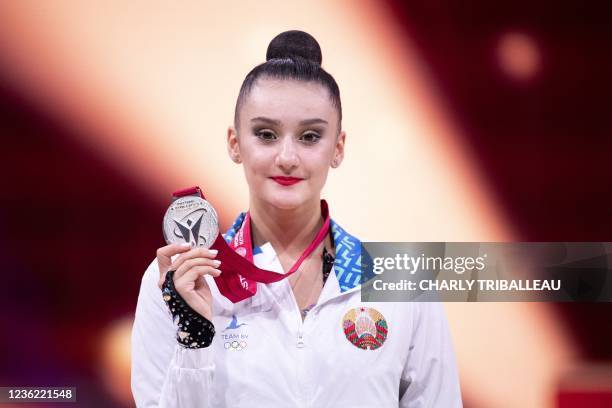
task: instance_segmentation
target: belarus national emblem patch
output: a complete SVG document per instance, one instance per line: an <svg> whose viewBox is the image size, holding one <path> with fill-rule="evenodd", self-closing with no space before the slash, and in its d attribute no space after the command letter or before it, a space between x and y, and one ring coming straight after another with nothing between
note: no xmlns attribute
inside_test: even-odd
<svg viewBox="0 0 612 408"><path fill-rule="evenodd" d="M388 328L387 322L383 315L374 308L364 307L360 307L349 310L343 317L343 330L347 340L360 349L369 350L374 350L380 348L387 338Z"/></svg>

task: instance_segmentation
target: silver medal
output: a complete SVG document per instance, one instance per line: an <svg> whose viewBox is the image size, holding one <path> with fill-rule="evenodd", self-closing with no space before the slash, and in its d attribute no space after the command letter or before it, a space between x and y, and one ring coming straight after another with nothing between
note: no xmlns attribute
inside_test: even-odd
<svg viewBox="0 0 612 408"><path fill-rule="evenodd" d="M165 214L163 222L163 231L165 240L168 244L189 242L193 248L197 246L208 248L213 244L219 232L218 217L214 207L207 201L202 198L192 195L177 198L169 207Z"/></svg>

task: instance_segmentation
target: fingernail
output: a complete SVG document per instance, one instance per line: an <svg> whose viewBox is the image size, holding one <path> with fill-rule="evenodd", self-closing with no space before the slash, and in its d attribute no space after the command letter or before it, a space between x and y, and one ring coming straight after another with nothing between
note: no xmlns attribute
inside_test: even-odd
<svg viewBox="0 0 612 408"><path fill-rule="evenodd" d="M214 260L213 263L215 267L220 267L218 266L222 263L221 262L220 260Z"/></svg>
<svg viewBox="0 0 612 408"><path fill-rule="evenodd" d="M190 243L186 242L182 243L181 242L181 247L186 247L184 248L189 247L192 245Z"/></svg>
<svg viewBox="0 0 612 408"><path fill-rule="evenodd" d="M214 249L210 249L212 250L209 250L213 256L216 256L218 254L218 250Z"/></svg>
<svg viewBox="0 0 612 408"><path fill-rule="evenodd" d="M222 271L218 269L215 269L213 270L217 272L217 276L221 274L222 272Z"/></svg>

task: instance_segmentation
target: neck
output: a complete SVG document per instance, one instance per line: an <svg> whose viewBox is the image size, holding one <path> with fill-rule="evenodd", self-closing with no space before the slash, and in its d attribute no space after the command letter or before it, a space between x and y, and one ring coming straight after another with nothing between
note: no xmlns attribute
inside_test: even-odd
<svg viewBox="0 0 612 408"><path fill-rule="evenodd" d="M293 256L299 256L312 241L324 222L322 217L319 197L299 207L290 210L280 209L252 198L250 204L251 228L254 245L259 246L269 241L278 254L283 253Z"/></svg>

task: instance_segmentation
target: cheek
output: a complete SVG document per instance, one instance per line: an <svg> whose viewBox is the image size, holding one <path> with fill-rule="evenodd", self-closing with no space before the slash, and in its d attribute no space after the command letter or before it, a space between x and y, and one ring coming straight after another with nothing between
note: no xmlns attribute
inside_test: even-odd
<svg viewBox="0 0 612 408"><path fill-rule="evenodd" d="M329 170L330 162L329 155L326 151L309 154L303 156L302 161L310 174L311 178L319 182L324 182L327 176Z"/></svg>
<svg viewBox="0 0 612 408"><path fill-rule="evenodd" d="M274 159L272 152L268 151L268 149L254 148L251 146L246 146L246 148L241 150L242 162L247 179L251 182L256 182L257 177L266 176L268 175L271 164Z"/></svg>

